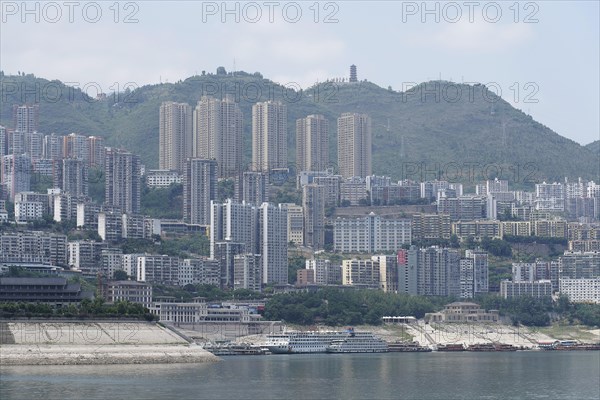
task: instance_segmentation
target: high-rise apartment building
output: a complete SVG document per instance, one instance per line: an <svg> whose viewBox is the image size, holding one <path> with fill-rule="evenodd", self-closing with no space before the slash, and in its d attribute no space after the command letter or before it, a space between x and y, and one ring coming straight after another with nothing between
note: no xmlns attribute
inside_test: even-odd
<svg viewBox="0 0 600 400"><path fill-rule="evenodd" d="M0 126L0 157L7 155L7 131L5 127L1 125Z"/></svg>
<svg viewBox="0 0 600 400"><path fill-rule="evenodd" d="M399 286L399 291L405 293L422 295L441 296L461 296L460 252L454 249L442 248L435 246L424 248L418 248L414 246L409 250L401 250L398 255L400 269Z"/></svg>
<svg viewBox="0 0 600 400"><path fill-rule="evenodd" d="M120 207L124 213L140 213L141 186L141 164L139 156L126 151L114 148L107 148L105 159L105 204Z"/></svg>
<svg viewBox="0 0 600 400"><path fill-rule="evenodd" d="M210 225L211 201L216 200L218 195L217 178L217 162L214 160L208 160L191 158L186 161L186 167L184 173L183 204L183 216L186 221L193 224Z"/></svg>
<svg viewBox="0 0 600 400"><path fill-rule="evenodd" d="M296 120L296 167L297 171L321 171L326 170L329 166L329 125L327 119L322 115L310 115Z"/></svg>
<svg viewBox="0 0 600 400"><path fill-rule="evenodd" d="M224 203L212 202L211 209L210 236L210 258L216 258L215 243L225 241L243 243L245 247L244 251L248 253L259 253L258 246L258 226L257 207L251 204L241 203L234 202L232 199L228 199Z"/></svg>
<svg viewBox="0 0 600 400"><path fill-rule="evenodd" d="M163 102L160 107L159 126L159 169L174 170L182 173L185 167L185 163L188 158L192 156L192 109L190 105L184 103L168 102Z"/></svg>
<svg viewBox="0 0 600 400"><path fill-rule="evenodd" d="M32 105L28 105L13 105L13 117L14 127L15 131L26 133L32 133L39 130L39 105L36 104Z"/></svg>
<svg viewBox="0 0 600 400"><path fill-rule="evenodd" d="M287 210L282 205L276 206L270 203L263 203L259 208L259 223L260 239L259 246L263 270L262 279L265 284L273 283L288 284L288 265L287 252L288 248L287 233Z"/></svg>
<svg viewBox="0 0 600 400"><path fill-rule="evenodd" d="M234 256L234 276L233 289L246 289L260 292L262 285L262 271L261 258L259 254L253 254L247 253Z"/></svg>
<svg viewBox="0 0 600 400"><path fill-rule="evenodd" d="M398 260L396 255L376 255L371 257L372 260L377 262L379 266L379 275L380 281L379 288L388 293L397 293L399 280L398 271Z"/></svg>
<svg viewBox="0 0 600 400"><path fill-rule="evenodd" d="M488 292L488 256L487 252L479 250L466 250L465 258L460 260L460 296L463 298L473 298L475 295Z"/></svg>
<svg viewBox="0 0 600 400"><path fill-rule="evenodd" d="M76 196L88 196L88 167L82 160L69 158L56 161L54 164L53 177L53 187L60 188L62 193L67 193Z"/></svg>
<svg viewBox="0 0 600 400"><path fill-rule="evenodd" d="M268 202L269 196L268 197L269 191L268 184L269 178L268 174L264 172L250 171L244 171L242 177L241 198L240 200L249 204L260 205L264 202Z"/></svg>
<svg viewBox="0 0 600 400"><path fill-rule="evenodd" d="M89 166L89 156L90 154L88 138L85 136L74 133L62 137L63 139L63 158L70 158L79 159L83 161Z"/></svg>
<svg viewBox="0 0 600 400"><path fill-rule="evenodd" d="M220 284L221 288L230 288L234 287L235 261L235 256L245 253L245 245L244 243L228 241L219 241L214 244L214 256L211 258L217 261L220 268Z"/></svg>
<svg viewBox="0 0 600 400"><path fill-rule="evenodd" d="M94 168L103 168L105 160L105 152L104 139L101 137L95 136L91 136L87 138L88 142L88 146L89 154L88 158L89 160L89 167Z"/></svg>
<svg viewBox="0 0 600 400"><path fill-rule="evenodd" d="M45 135L43 145L43 154L45 159L56 160L63 158L63 136L53 133L49 135Z"/></svg>
<svg viewBox="0 0 600 400"><path fill-rule="evenodd" d="M344 113L338 119L338 167L342 177L347 178L356 176L364 178L368 176L372 175L372 150L371 143L372 137L371 124L371 120L369 116L364 114L350 113Z"/></svg>
<svg viewBox="0 0 600 400"><path fill-rule="evenodd" d="M218 162L218 177L233 177L239 175L242 169L243 138L242 133L242 114L238 104L228 97L222 100L215 99L204 95L195 108L193 118L193 133L192 144L193 157L205 159L213 159Z"/></svg>
<svg viewBox="0 0 600 400"><path fill-rule="evenodd" d="M284 104L268 101L255 104L252 109L252 169L256 171L270 172L275 169L284 169L288 168L287 150L287 108Z"/></svg>
<svg viewBox="0 0 600 400"><path fill-rule="evenodd" d="M323 249L325 237L325 205L326 199L324 186L313 184L303 185L303 192L302 203L304 219L304 245L317 250Z"/></svg>
<svg viewBox="0 0 600 400"><path fill-rule="evenodd" d="M304 218L303 207L292 203L283 203L280 205L287 210L287 237L288 243L291 242L296 245L300 246L304 245Z"/></svg>
<svg viewBox="0 0 600 400"><path fill-rule="evenodd" d="M10 201L14 201L14 198L17 193L30 191L31 167L31 160L29 156L24 154L17 155L13 154L2 157L2 183L5 187Z"/></svg>

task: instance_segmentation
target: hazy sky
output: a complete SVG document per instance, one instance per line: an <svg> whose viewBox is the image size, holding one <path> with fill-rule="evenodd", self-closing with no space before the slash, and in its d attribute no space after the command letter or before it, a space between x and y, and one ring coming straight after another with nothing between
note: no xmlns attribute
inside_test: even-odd
<svg viewBox="0 0 600 400"><path fill-rule="evenodd" d="M7 74L23 71L41 77L86 85L93 91L98 86L107 93L130 82L139 85L184 79L203 70L214 72L218 66L239 70L258 72L279 83L298 82L303 88L332 77L347 77L350 64L357 64L359 77L398 91L411 83L440 78L457 82L481 82L501 90L502 97L560 134L583 144L600 139L600 82L599 1L565 2L552 1L518 2L459 1L455 2L403 2L383 1L293 2L283 1L233 2L170 1L104 2L32 2L23 7L22 1L1 1L0 68Z"/></svg>

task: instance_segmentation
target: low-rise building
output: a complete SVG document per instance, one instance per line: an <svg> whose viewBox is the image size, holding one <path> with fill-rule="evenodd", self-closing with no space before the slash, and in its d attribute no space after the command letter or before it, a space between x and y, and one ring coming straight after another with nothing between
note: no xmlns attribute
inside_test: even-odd
<svg viewBox="0 0 600 400"><path fill-rule="evenodd" d="M492 239L501 239L502 235L501 226L499 221L489 220L475 220L471 221L460 221L452 223L452 233L456 235L459 239L464 240L470 237L479 241L485 237Z"/></svg>
<svg viewBox="0 0 600 400"><path fill-rule="evenodd" d="M552 284L550 280L526 281L518 281L516 282L508 280L502 280L500 283L500 294L504 299L523 296L536 297L536 298L549 297L552 295Z"/></svg>
<svg viewBox="0 0 600 400"><path fill-rule="evenodd" d="M567 296L572 303L591 303L600 304L600 277L595 278L585 278L577 279L561 278L559 282L560 293Z"/></svg>
<svg viewBox="0 0 600 400"><path fill-rule="evenodd" d="M22 278L9 277L5 278L0 278L0 302L27 302L61 304L81 302L84 298L93 299L93 293L82 291L80 283L68 283L66 279L58 277L46 278Z"/></svg>
<svg viewBox="0 0 600 400"><path fill-rule="evenodd" d="M544 220L539 220L533 221L532 228L532 232L534 236L546 237L565 238L567 237L567 221L560 219L546 219Z"/></svg>
<svg viewBox="0 0 600 400"><path fill-rule="evenodd" d="M308 269L298 269L297 272L297 277L296 284L299 286L304 286L310 284L314 284L315 282L314 270Z"/></svg>
<svg viewBox="0 0 600 400"><path fill-rule="evenodd" d="M178 282L179 286L205 284L219 286L220 284L220 266L218 261L202 257L203 258L186 259L182 260L179 265L178 276Z"/></svg>
<svg viewBox="0 0 600 400"><path fill-rule="evenodd" d="M506 235L517 236L531 236L532 230L530 221L500 221L501 226L502 236Z"/></svg>
<svg viewBox="0 0 600 400"><path fill-rule="evenodd" d="M349 253L365 252L369 253L393 251L400 249L403 245L411 243L411 221L407 219L402 219L384 218L372 213L367 216L360 218L337 218L334 222L334 250L338 252Z"/></svg>
<svg viewBox="0 0 600 400"><path fill-rule="evenodd" d="M44 211L44 203L40 202L26 201L15 201L14 207L15 221L18 224L25 224L31 221L35 221L43 219Z"/></svg>
<svg viewBox="0 0 600 400"><path fill-rule="evenodd" d="M257 319L258 315L251 315L248 308L243 308L239 307L233 308L227 308L209 305L205 302L203 298L195 298L193 302L182 303L168 302L154 302L149 308L151 313L158 316L160 321L178 324L183 323L222 322L245 323L250 322Z"/></svg>
<svg viewBox="0 0 600 400"><path fill-rule="evenodd" d="M425 323L438 322L456 322L460 323L473 322L499 322L499 312L496 310L485 311L481 306L475 303L467 302L454 302L444 306L444 310L436 313L425 313Z"/></svg>
<svg viewBox="0 0 600 400"><path fill-rule="evenodd" d="M146 174L146 183L148 187L160 188L164 188L168 187L172 184L183 184L183 178L177 171L165 170L149 170Z"/></svg>
<svg viewBox="0 0 600 400"><path fill-rule="evenodd" d="M179 265L180 261L178 257L174 257L165 255L155 255L145 254L137 258L137 281L162 284L175 286L179 286Z"/></svg>
<svg viewBox="0 0 600 400"><path fill-rule="evenodd" d="M128 301L132 303L142 304L145 307L150 307L152 303L152 286L142 282L130 281L112 281L108 282L106 291L107 295L107 301L113 303L119 301Z"/></svg>
<svg viewBox="0 0 600 400"><path fill-rule="evenodd" d="M314 270L314 276L315 284L320 285L337 285L341 284L342 280L341 265L333 265L330 260L322 259L309 259L311 260L306 260L305 265L306 269Z"/></svg>
<svg viewBox="0 0 600 400"><path fill-rule="evenodd" d="M380 287L380 266L378 261L374 260L367 260L352 259L348 260L343 260L342 265L342 285L355 286L367 288L373 288L375 289Z"/></svg>
<svg viewBox="0 0 600 400"><path fill-rule="evenodd" d="M353 206L358 206L364 203L368 202L368 194L365 180L360 177L353 177L341 182L340 187L340 201L342 206L346 205Z"/></svg>

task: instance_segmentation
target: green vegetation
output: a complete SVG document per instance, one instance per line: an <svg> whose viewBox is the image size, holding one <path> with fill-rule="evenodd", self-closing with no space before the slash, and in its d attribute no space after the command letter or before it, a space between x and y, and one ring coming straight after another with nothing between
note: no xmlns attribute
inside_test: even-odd
<svg viewBox="0 0 600 400"><path fill-rule="evenodd" d="M88 176L88 193L94 202L100 204L105 201L105 182L104 171L97 169L90 169Z"/></svg>
<svg viewBox="0 0 600 400"><path fill-rule="evenodd" d="M230 198L234 198L235 183L233 179L225 179L218 182L218 201L223 202Z"/></svg>
<svg viewBox="0 0 600 400"><path fill-rule="evenodd" d="M153 285L153 294L154 298L168 296L183 301L190 301L195 297L200 297L204 298L208 301L227 300L243 300L262 299L266 296L260 293L245 289L229 290L222 290L217 286L203 284L205 285L187 285L182 288L163 285Z"/></svg>
<svg viewBox="0 0 600 400"><path fill-rule="evenodd" d="M62 307L54 307L45 303L25 303L21 302L11 303L0 303L0 318L14 318L18 317L37 318L126 318L143 319L151 322L155 317L149 313L147 309L140 304L132 303L125 301L119 301L112 304L105 304L101 297L98 297L93 300L85 299L79 304L72 304Z"/></svg>
<svg viewBox="0 0 600 400"><path fill-rule="evenodd" d="M154 218L175 219L183 219L183 185L179 184L172 184L167 188L151 188L145 185L142 186L141 207L141 213Z"/></svg>
<svg viewBox="0 0 600 400"><path fill-rule="evenodd" d="M31 175L30 181L31 185L30 190L39 193L47 193L47 189L52 188L53 186L53 180L51 176L42 175L38 173L35 173Z"/></svg>
<svg viewBox="0 0 600 400"><path fill-rule="evenodd" d="M307 325L318 323L334 326L367 324L378 325L382 323L381 317L387 315L408 315L421 318L427 313L441 310L444 305L456 299L441 297L412 296L403 294L394 294L373 290L344 290L336 288L325 288L316 292L306 293L279 294L271 297L265 307L265 314L266 319L282 320L288 323ZM600 306L589 304L573 304L563 297L554 303L550 298L521 297L510 299L504 299L497 295L490 294L478 296L474 301L487 310L498 310L500 315L508 317L514 325L539 326L549 326L553 316L571 324L582 324L590 326L600 326Z"/></svg>
<svg viewBox="0 0 600 400"><path fill-rule="evenodd" d="M481 247L486 251L495 256L502 257L512 257L512 249L509 243L503 240L499 239L491 239L487 237L483 237L481 241Z"/></svg>
<svg viewBox="0 0 600 400"><path fill-rule="evenodd" d="M514 325L521 324L529 326L549 326L551 321L550 315L553 313L559 316L562 320L566 320L570 325L579 323L590 326L596 326L600 327L600 306L591 304L570 303L567 297L561 296L558 301L554 302L549 298L535 298L526 296L509 299L505 299L496 295L489 294L476 297L475 301L481 305L484 309L494 309L499 310L500 314L511 318Z"/></svg>
<svg viewBox="0 0 600 400"><path fill-rule="evenodd" d="M325 288L316 292L306 293L279 294L272 297L265 306L265 315L266 319L283 320L288 323L305 324L322 323L333 326L370 324L377 325L382 323L381 317L385 315L410 315L421 318L428 312L432 312L452 300L448 298L439 298L386 293L375 290L345 290L334 288Z"/></svg>
<svg viewBox="0 0 600 400"><path fill-rule="evenodd" d="M306 257L302 256L293 256L288 258L288 283L293 284L296 282L297 274L297 270L305 268L306 264Z"/></svg>
<svg viewBox="0 0 600 400"><path fill-rule="evenodd" d="M530 236L520 236L504 235L504 241L512 243L532 243L553 245L557 244L560 245L567 246L569 241L565 238L552 237Z"/></svg>

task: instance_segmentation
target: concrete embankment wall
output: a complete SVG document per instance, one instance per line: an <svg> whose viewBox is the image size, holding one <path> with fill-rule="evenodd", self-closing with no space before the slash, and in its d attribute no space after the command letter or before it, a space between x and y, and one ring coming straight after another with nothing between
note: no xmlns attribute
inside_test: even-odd
<svg viewBox="0 0 600 400"><path fill-rule="evenodd" d="M0 354L3 365L51 365L96 364L159 363L195 363L219 361L217 357L197 346L188 344L181 336L155 323L136 322L50 321L45 322L0 321Z"/></svg>

